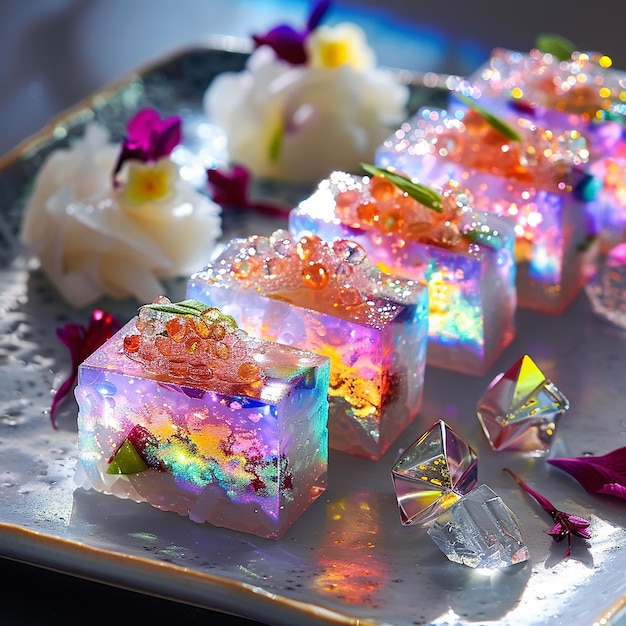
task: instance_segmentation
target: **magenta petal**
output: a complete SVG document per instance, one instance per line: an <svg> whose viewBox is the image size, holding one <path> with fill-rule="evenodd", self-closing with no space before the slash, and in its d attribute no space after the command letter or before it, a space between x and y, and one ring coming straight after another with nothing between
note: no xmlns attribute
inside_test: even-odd
<svg viewBox="0 0 626 626"><path fill-rule="evenodd" d="M176 146L180 144L182 137L182 125L181 118L177 116L173 116L164 120L158 124L158 131L154 139L154 144L152 147L152 160L157 160L164 157L169 156Z"/></svg>
<svg viewBox="0 0 626 626"><path fill-rule="evenodd" d="M208 182L212 190L212 198L218 204L225 207L247 208L248 204L248 187L250 179L250 175L247 169L236 164L229 172L216 169L212 169L207 171Z"/></svg>
<svg viewBox="0 0 626 626"><path fill-rule="evenodd" d="M622 447L602 456L592 456L572 458L564 458L548 459L549 463L569 474L579 482L584 489L590 493L604 494L626 499L626 447Z"/></svg>
<svg viewBox="0 0 626 626"><path fill-rule="evenodd" d="M127 138L132 141L145 145L149 145L151 140L153 130L161 118L158 112L152 108L147 107L142 109L129 120L127 124Z"/></svg>

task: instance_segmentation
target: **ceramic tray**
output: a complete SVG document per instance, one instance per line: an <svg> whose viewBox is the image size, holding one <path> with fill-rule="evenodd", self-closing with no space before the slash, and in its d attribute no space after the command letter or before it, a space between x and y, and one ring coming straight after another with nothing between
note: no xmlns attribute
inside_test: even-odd
<svg viewBox="0 0 626 626"><path fill-rule="evenodd" d="M236 49L210 47L185 51L136 74L75 107L0 162L0 308L0 555L123 587L236 614L272 624L298 625L532 624L559 623L571 626L622 621L626 590L626 505L620 500L588 495L573 479L544 463L546 459L490 450L479 427L474 406L492 378L527 352L569 399L572 406L562 421L551 455L603 454L626 443L624 372L626 368L626 334L594 317L583 293L561 318L520 310L517 318L518 336L488 375L477 379L427 367L423 413L381 460L374 462L330 452L328 489L279 542L192 522L144 505L74 488L73 476L76 459L76 407L70 400L59 418L59 430L52 430L47 412L53 392L68 372L69 356L55 337L55 328L70 321L86 323L90 312L69 310L37 271L22 257L16 236L32 180L47 153L80 135L86 122L96 118L120 139L127 119L141 106L152 105L165 114L181 114L187 131L182 156L194 163L224 156L205 151L206 124L200 107L203 92L216 73L242 68L247 54ZM442 417L479 451L479 479L497 491L519 518L527 536L531 561L487 575L448 561L421 528L401 526L389 470L400 451ZM510 466L564 510L590 519L592 539L574 541L572 557L564 559L565 547L546 536L551 520L501 470ZM247 213L224 214L225 238L270 231L286 224ZM412 76L412 106L445 104L445 93L439 88L426 88L421 77ZM265 184L254 191L289 206L308 194L310 189ZM135 313L137 302L99 302L124 321ZM169 285L173 299L183 295L184 280Z"/></svg>

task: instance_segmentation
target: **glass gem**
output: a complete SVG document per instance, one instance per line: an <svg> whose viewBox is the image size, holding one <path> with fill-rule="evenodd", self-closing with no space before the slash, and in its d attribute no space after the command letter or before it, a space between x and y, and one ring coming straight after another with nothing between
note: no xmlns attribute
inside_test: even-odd
<svg viewBox="0 0 626 626"><path fill-rule="evenodd" d="M610 250L606 257L600 264L597 272L586 287L586 292L590 300L593 311L598 315L620 327L626 329L626 243L621 243Z"/></svg>
<svg viewBox="0 0 626 626"><path fill-rule="evenodd" d="M392 476L401 518L403 525L411 525L419 523L426 525L434 519L466 493L477 485L477 455L470 445L442 420L436 423L406 450L392 466Z"/></svg>
<svg viewBox="0 0 626 626"><path fill-rule="evenodd" d="M554 436L558 422L563 414L569 407L569 401L545 375L528 355L524 355L507 371L496 376L489 386L477 405L477 415L489 442L494 450L508 449L529 452L543 452L547 451Z"/></svg>
<svg viewBox="0 0 626 626"><path fill-rule="evenodd" d="M438 517L429 528L427 533L449 560L474 568L496 569L520 563L529 559L529 553L518 521L500 497L486 485L482 484L461 498Z"/></svg>

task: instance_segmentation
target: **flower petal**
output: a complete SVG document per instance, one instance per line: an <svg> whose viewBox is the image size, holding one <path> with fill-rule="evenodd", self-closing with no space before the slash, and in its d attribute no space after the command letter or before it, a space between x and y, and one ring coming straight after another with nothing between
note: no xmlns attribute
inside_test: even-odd
<svg viewBox="0 0 626 626"><path fill-rule="evenodd" d="M563 458L547 459L549 463L569 474L579 482L584 489L590 493L604 494L626 499L626 447L622 447L602 456L590 456L571 458Z"/></svg>
<svg viewBox="0 0 626 626"><path fill-rule="evenodd" d="M305 64L307 60L307 56L304 44L305 38L305 34L297 31L289 25L283 24L272 29L263 35L253 35L253 40L257 47L264 45L271 47L279 58L289 63L296 65Z"/></svg>
<svg viewBox="0 0 626 626"><path fill-rule="evenodd" d="M147 107L142 109L127 122L127 140L146 146L150 145L153 130L161 119L159 112L152 108Z"/></svg>
<svg viewBox="0 0 626 626"><path fill-rule="evenodd" d="M331 4L331 0L319 0L313 8L308 18L306 27L308 32L310 32L316 28L320 23L329 9Z"/></svg>
<svg viewBox="0 0 626 626"><path fill-rule="evenodd" d="M164 157L169 156L176 146L179 145L182 139L182 122L180 117L176 116L172 116L159 122L156 134L152 148L152 159L156 161Z"/></svg>

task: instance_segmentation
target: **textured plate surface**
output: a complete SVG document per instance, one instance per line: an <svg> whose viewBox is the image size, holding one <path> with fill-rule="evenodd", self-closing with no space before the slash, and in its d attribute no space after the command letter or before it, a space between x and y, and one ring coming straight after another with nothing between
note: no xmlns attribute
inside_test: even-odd
<svg viewBox="0 0 626 626"><path fill-rule="evenodd" d="M590 625L604 615L620 623L626 591L626 508L623 501L588 495L576 482L538 458L489 450L476 417L475 404L492 378L527 352L569 399L572 407L562 420L552 456L602 454L626 444L623 377L626 366L626 334L594 317L583 294L561 318L525 311L518 312L518 336L486 377L472 378L431 368L426 369L424 411L378 463L331 452L328 490L278 543L201 524L139 504L74 488L73 476L76 459L76 406L67 401L56 431L51 428L47 412L52 392L69 371L69 356L55 337L55 328L70 321L86 323L90 311L69 311L39 273L23 259L16 237L24 204L37 169L50 151L81 135L85 122L97 118L119 139L129 116L147 103L167 114L182 114L186 130L184 159L199 154L203 125L200 104L205 87L218 72L241 69L246 54L230 50L189 50L143 71L74 108L0 163L0 309L0 555L141 591L238 614L273 624L385 624L560 623ZM399 452L442 417L479 452L479 479L499 493L522 522L531 554L530 562L488 575L448 562L422 529L401 526L389 471ZM591 541L575 541L571 558L563 559L566 547L547 536L551 521L501 470L505 465L517 471L563 510L591 519ZM251 213L224 216L226 238L273 230L286 224ZM289 206L309 193L309 189L264 184L254 191ZM99 302L124 320L135 314L136 302ZM443 103L440 91L414 87L414 108L422 102ZM185 281L171 283L171 298L182 296Z"/></svg>

